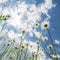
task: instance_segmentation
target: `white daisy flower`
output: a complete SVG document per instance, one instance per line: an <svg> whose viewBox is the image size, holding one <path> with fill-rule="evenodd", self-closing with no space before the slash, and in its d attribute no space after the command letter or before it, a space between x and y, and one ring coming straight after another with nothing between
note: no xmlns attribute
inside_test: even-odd
<svg viewBox="0 0 60 60"><path fill-rule="evenodd" d="M39 27L39 23L37 22L34 24L35 28L38 28Z"/></svg>
<svg viewBox="0 0 60 60"><path fill-rule="evenodd" d="M50 22L46 20L42 22L41 25L41 29L48 29L50 25Z"/></svg>
<svg viewBox="0 0 60 60"><path fill-rule="evenodd" d="M60 59L60 55L56 54L58 55L52 54L50 55L57 60L59 57Z"/></svg>
<svg viewBox="0 0 60 60"><path fill-rule="evenodd" d="M47 41L48 40L48 36L47 38L46 36L42 38L43 41Z"/></svg>
<svg viewBox="0 0 60 60"><path fill-rule="evenodd" d="M48 45L47 48L50 49L53 47L52 45Z"/></svg>

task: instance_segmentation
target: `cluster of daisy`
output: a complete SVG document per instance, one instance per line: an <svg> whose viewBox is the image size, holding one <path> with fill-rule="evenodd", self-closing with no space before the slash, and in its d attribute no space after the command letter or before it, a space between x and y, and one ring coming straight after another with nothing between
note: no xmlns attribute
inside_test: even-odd
<svg viewBox="0 0 60 60"><path fill-rule="evenodd" d="M27 2L23 0L24 1L20 0L15 0L15 2L11 0L12 1L8 0L1 0L0 4L6 2L6 1L10 1L8 2L4 5L2 4L3 6L4 7L0 6L0 44L1 42L0 47L0 60L45 60L46 56L45 52L40 45L41 42L40 41L42 40L46 42L47 40L48 42L48 37L43 34L44 32L43 31L44 29L48 30L50 25L49 19L50 17L48 13L51 8L55 6L52 2L52 0L44 0L44 2L40 4L36 5L35 3L30 4L32 3L27 3ZM40 16L43 14L44 14L48 17L43 20L41 19L44 18ZM36 42L32 42L31 39L32 38L37 38ZM53 47L51 46L46 47L49 49L50 49ZM29 37L31 37L30 39L26 39ZM9 4L7 7L6 5L9 3ZM13 4L13 6L10 5ZM17 29L17 33L16 31ZM45 58L42 58L43 57Z"/></svg>

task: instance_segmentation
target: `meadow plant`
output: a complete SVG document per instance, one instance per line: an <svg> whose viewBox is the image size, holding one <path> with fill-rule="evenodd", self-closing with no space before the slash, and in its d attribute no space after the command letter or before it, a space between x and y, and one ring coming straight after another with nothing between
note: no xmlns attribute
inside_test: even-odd
<svg viewBox="0 0 60 60"><path fill-rule="evenodd" d="M37 5L35 0L31 0L30 2L27 0L0 0L0 60L46 60L48 56L48 60L50 59L53 60L58 60L59 58L57 53L55 44L53 40L49 30L50 26L51 25L49 20L50 18L49 11L56 6L55 5L55 4L52 3L52 0L44 0L44 2L38 4ZM48 42L51 41L51 44L48 45L47 42ZM47 18L43 18L42 15L45 15L46 17ZM42 47L43 43L46 48ZM46 35L48 32L48 36Z"/></svg>

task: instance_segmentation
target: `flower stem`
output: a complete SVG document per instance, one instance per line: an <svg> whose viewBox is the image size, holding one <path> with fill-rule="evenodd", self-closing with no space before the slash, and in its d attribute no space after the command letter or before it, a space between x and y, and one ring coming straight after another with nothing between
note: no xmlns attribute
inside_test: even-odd
<svg viewBox="0 0 60 60"><path fill-rule="evenodd" d="M34 60L34 54L32 57L32 60Z"/></svg>
<svg viewBox="0 0 60 60"><path fill-rule="evenodd" d="M28 46L26 46L26 50L24 52L24 60L26 60L27 50L28 52Z"/></svg>
<svg viewBox="0 0 60 60"><path fill-rule="evenodd" d="M56 48L54 44L53 40L50 33L49 29L47 29L49 36L53 46L55 57L56 55L57 59L58 60L57 53L56 52ZM56 58L54 59L56 60Z"/></svg>
<svg viewBox="0 0 60 60"><path fill-rule="evenodd" d="M40 45L40 39L39 42L37 44L37 49L36 60L38 60L38 56Z"/></svg>
<svg viewBox="0 0 60 60"><path fill-rule="evenodd" d="M22 42L22 40L21 40L19 48L17 51L17 56L16 60L20 59L19 58L19 54L21 50Z"/></svg>
<svg viewBox="0 0 60 60"><path fill-rule="evenodd" d="M6 26L6 20L5 23L4 23L0 32L2 32L2 29L3 31L5 24Z"/></svg>

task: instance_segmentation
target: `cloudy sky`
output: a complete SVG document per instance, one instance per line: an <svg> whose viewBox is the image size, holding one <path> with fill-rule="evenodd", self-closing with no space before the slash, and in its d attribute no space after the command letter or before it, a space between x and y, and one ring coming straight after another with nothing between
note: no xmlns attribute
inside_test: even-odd
<svg viewBox="0 0 60 60"><path fill-rule="evenodd" d="M28 33L24 36L22 37L25 37L26 41L25 39L24 43L28 41L27 40L33 45L33 50L35 50L36 46L35 42L37 38L38 40L41 35L40 31L41 32L44 34L45 37L45 35L49 37L46 30L44 30L44 25L43 27L44 21L49 25L48 29L49 28L50 33L53 40L57 45L56 44L57 49L57 53L59 53L60 55L59 47L60 49L60 19L59 21L60 17L59 18L60 14L59 15L60 8L60 1L58 0L18 0L20 1L14 0L0 0L0 16L1 14L6 16L7 15L11 15L11 18L8 18L6 22L6 24L3 28L3 32L1 32L1 36L4 36L7 31L8 33L6 35L5 39L4 37L2 41L0 41L0 43L5 42L9 39L15 39L13 38L18 39L20 38L18 37L22 36L22 33L19 31L25 31ZM0 32L2 28L2 26L3 26L5 22L3 21L1 22L0 23ZM50 41L50 39L48 39L49 41L46 43L48 44L52 43ZM18 43L19 45L19 41L20 40L16 41L16 45ZM44 44L42 41L43 44L41 44L41 47L44 48L43 45ZM38 24L39 25L37 29L37 26L34 24ZM0 45L1 47L1 43ZM3 33L5 34L2 34ZM45 59L45 56L44 57Z"/></svg>

